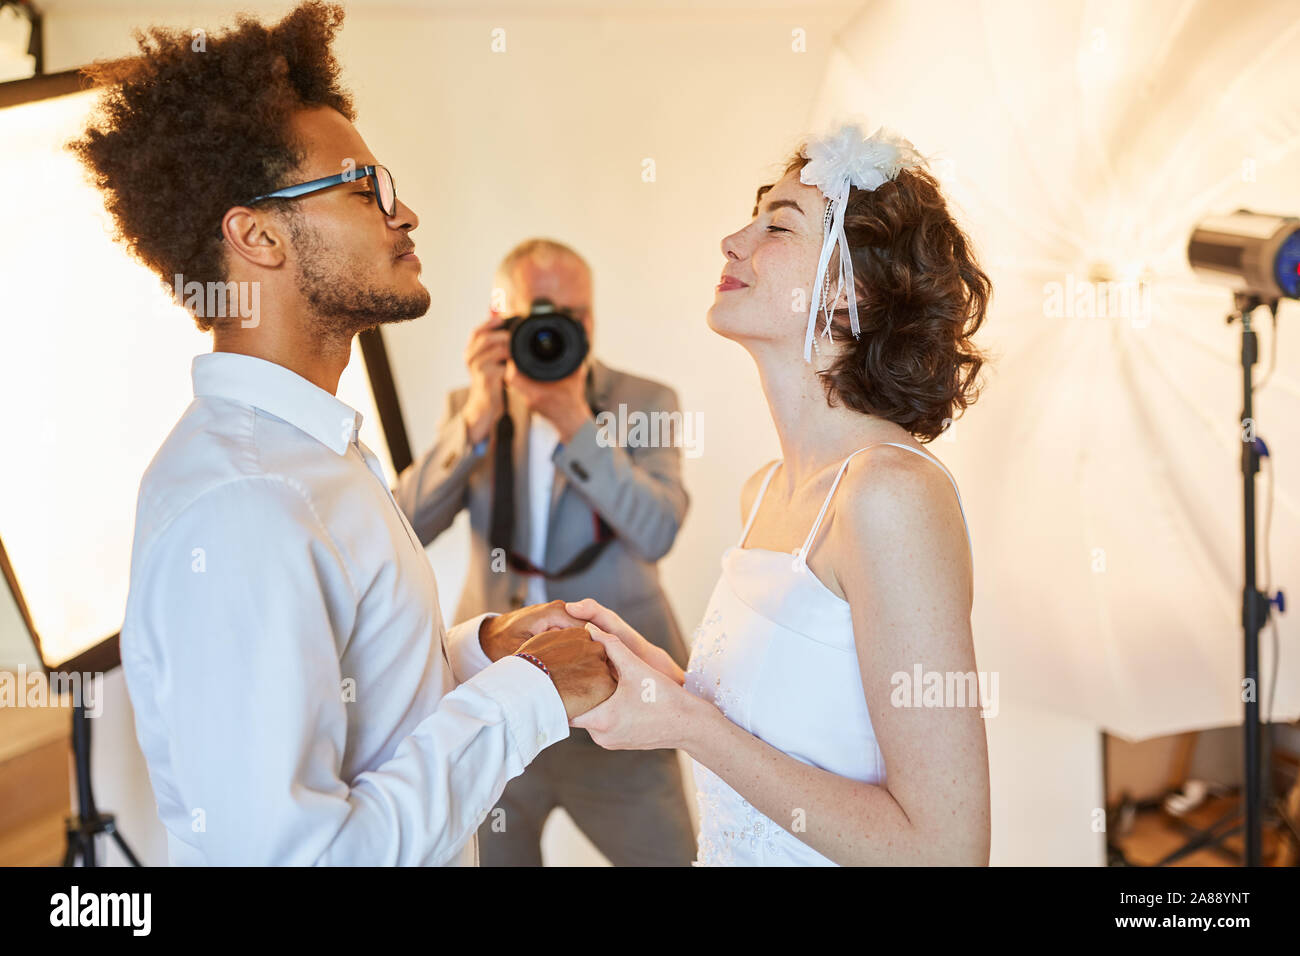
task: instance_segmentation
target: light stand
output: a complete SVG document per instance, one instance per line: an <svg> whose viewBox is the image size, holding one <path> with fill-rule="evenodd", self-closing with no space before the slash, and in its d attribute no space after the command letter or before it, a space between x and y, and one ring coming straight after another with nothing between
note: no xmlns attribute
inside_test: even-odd
<svg viewBox="0 0 1300 956"><path fill-rule="evenodd" d="M74 706L72 731L75 773L78 797L78 815L67 819L67 843L63 866L76 866L79 857L85 867L96 867L95 837L101 834L110 835L133 867L142 866L117 829L113 815L97 811L93 795L90 770L90 742L91 726L82 701L78 701Z"/></svg>
<svg viewBox="0 0 1300 956"><path fill-rule="evenodd" d="M1280 614L1285 612L1285 599L1282 590L1271 596L1258 590L1256 583L1256 533L1255 476L1259 470L1261 454L1268 455L1267 446L1256 434L1253 413L1253 367L1258 357L1258 339L1251 325L1251 315L1260 305L1267 305L1275 318L1279 299L1238 292L1234 296L1235 311L1227 316L1228 325L1239 317L1242 324L1241 360L1243 389L1243 401L1241 417L1244 520L1244 573L1242 599L1242 620L1244 639L1244 688L1247 692L1243 721L1245 774L1242 800L1245 812L1244 831L1244 864L1251 867L1260 865L1263 804L1261 773L1259 703L1259 633L1267 622L1275 603ZM1197 831L1187 843L1158 862L1157 866L1167 865L1199 849L1220 844L1244 827L1238 822L1242 808L1236 806L1206 829Z"/></svg>
<svg viewBox="0 0 1300 956"><path fill-rule="evenodd" d="M1245 861L1247 866L1259 866L1261 858L1261 817L1262 809L1259 706L1259 634L1270 615L1273 603L1277 603L1279 611L1285 611L1284 594L1279 590L1275 598L1256 588L1256 533L1255 476L1259 469L1261 448L1267 448L1255 434L1253 412L1253 367L1258 357L1258 339L1251 325L1251 314L1264 303L1275 317L1279 299L1265 300L1254 294L1236 293L1233 298L1238 312L1227 317L1229 325L1238 314L1242 323L1241 359L1243 378L1243 409L1241 421L1244 436L1249 436L1249 440L1243 440L1242 461L1244 501L1244 562L1243 609L1245 686L1249 692L1245 704L1244 729L1245 777Z"/></svg>

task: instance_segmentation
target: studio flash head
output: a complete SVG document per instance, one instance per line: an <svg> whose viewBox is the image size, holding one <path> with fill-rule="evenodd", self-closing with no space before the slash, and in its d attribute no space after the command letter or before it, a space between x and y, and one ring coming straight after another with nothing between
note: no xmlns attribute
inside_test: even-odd
<svg viewBox="0 0 1300 956"><path fill-rule="evenodd" d="M1300 218L1262 214L1240 209L1231 214L1206 218L1194 228L1188 247L1188 259L1195 273L1204 280L1229 287L1239 293L1267 302L1283 298L1300 298Z"/></svg>

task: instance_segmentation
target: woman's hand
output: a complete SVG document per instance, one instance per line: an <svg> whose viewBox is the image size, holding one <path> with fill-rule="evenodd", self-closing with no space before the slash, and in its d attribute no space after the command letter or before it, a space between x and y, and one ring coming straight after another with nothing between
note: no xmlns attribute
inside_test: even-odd
<svg viewBox="0 0 1300 956"><path fill-rule="evenodd" d="M612 696L588 712L570 721L571 726L587 730L598 745L610 750L642 750L678 748L685 746L693 723L701 718L697 711L703 702L637 656L616 636L602 630L593 623L586 626L593 639L604 645L609 666L616 674L618 684Z"/></svg>
<svg viewBox="0 0 1300 956"><path fill-rule="evenodd" d="M576 602L566 602L564 609L570 615L581 620L590 622L603 631L618 637L623 644L653 669L676 682L679 686L684 685L685 673L664 649L652 643L623 620L619 615L591 598Z"/></svg>

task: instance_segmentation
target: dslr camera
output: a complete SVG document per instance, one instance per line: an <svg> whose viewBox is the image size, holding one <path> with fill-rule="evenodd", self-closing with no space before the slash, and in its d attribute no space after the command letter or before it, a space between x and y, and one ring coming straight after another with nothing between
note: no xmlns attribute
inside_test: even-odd
<svg viewBox="0 0 1300 956"><path fill-rule="evenodd" d="M533 301L528 315L507 317L498 328L510 331L510 355L520 372L533 380L549 382L567 377L579 368L589 351L589 344L583 325L566 310L558 308L548 299L540 298Z"/></svg>

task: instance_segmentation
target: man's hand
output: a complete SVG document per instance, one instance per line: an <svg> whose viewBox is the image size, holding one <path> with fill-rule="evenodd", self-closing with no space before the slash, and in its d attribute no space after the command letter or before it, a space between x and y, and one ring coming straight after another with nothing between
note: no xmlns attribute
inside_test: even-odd
<svg viewBox="0 0 1300 956"><path fill-rule="evenodd" d="M509 358L510 333L499 329L502 319L493 311L486 321L472 330L464 355L471 378L469 392L462 411L471 443L476 443L486 437L503 412L502 384Z"/></svg>
<svg viewBox="0 0 1300 956"><path fill-rule="evenodd" d="M616 680L609 666L605 646L594 639L584 626L545 631L520 645L519 651L529 653L544 662L561 697L570 721L607 700L615 692Z"/></svg>
<svg viewBox="0 0 1300 956"><path fill-rule="evenodd" d="M508 361L505 373L506 387L521 397L529 409L547 419L556 429L561 443L568 443L582 426L592 418L585 391L588 366L585 362L569 376L553 382L538 382L522 374L513 361Z"/></svg>
<svg viewBox="0 0 1300 956"><path fill-rule="evenodd" d="M480 645L490 660L494 662L517 651L523 642L550 629L581 627L586 622L566 613L563 601L557 599L548 603L528 606L508 613L485 619L480 626L479 637Z"/></svg>
<svg viewBox="0 0 1300 956"><path fill-rule="evenodd" d="M649 666L681 686L685 682L685 673L664 649L652 643L623 620L619 615L590 598L577 602L566 602L563 608L576 618L593 623L601 630L619 638L624 645Z"/></svg>

